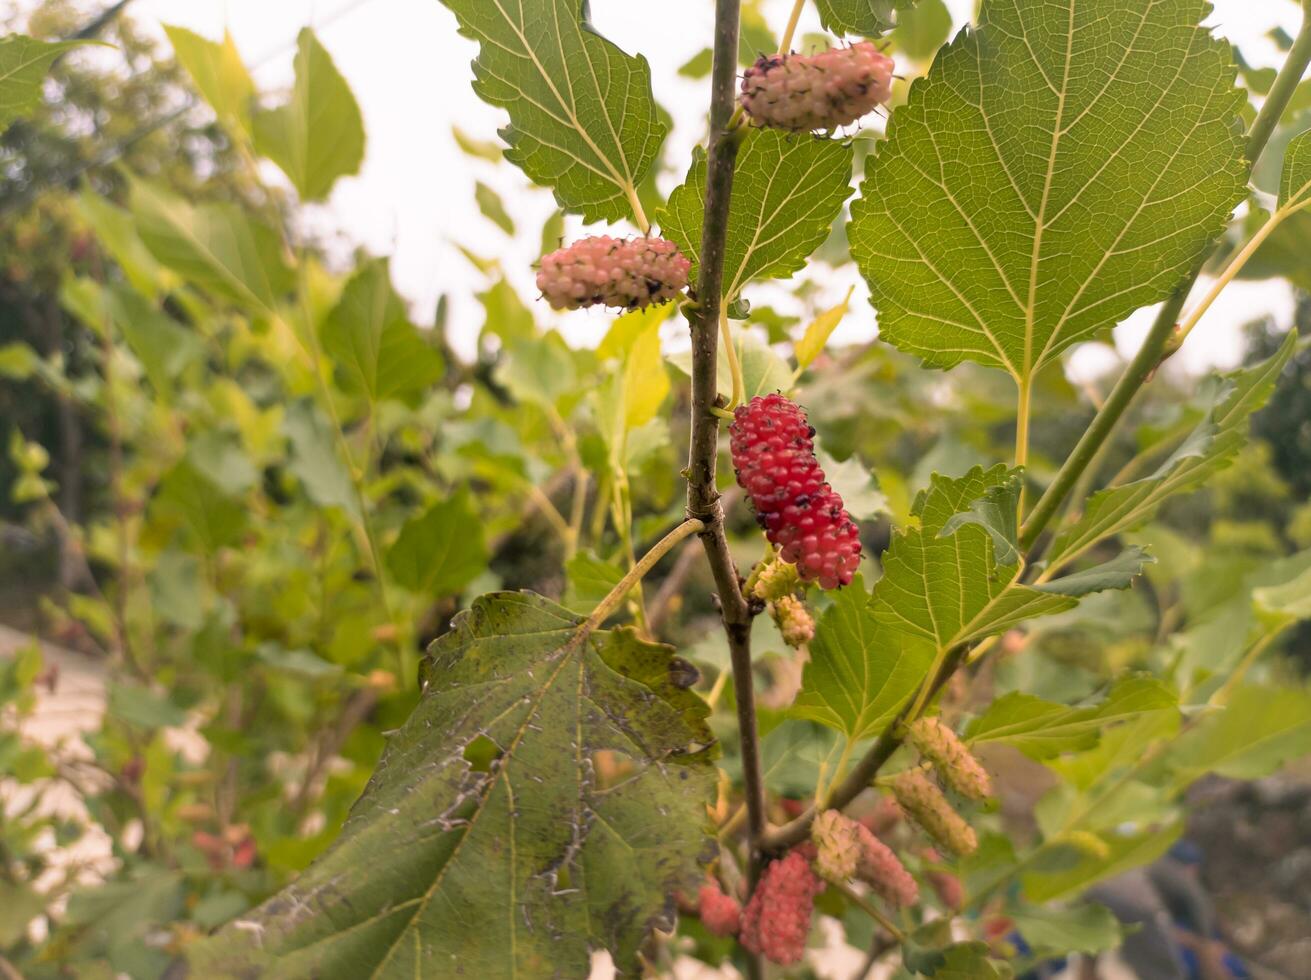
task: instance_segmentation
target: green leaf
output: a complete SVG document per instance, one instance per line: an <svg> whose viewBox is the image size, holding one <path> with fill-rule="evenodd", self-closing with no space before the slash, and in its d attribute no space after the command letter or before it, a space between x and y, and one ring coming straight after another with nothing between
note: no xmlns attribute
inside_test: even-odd
<svg viewBox="0 0 1311 980"><path fill-rule="evenodd" d="M475 181L475 200L482 215L491 221L507 235L514 236L515 228L513 220L508 213L500 196L495 190L480 181Z"/></svg>
<svg viewBox="0 0 1311 980"><path fill-rule="evenodd" d="M393 289L387 259L373 259L360 266L345 287L337 304L321 327L324 351L336 362L346 391L362 391L372 403L391 398L412 402L444 375L444 364L441 355L424 341L410 321L403 302Z"/></svg>
<svg viewBox="0 0 1311 980"><path fill-rule="evenodd" d="M1009 913L1017 929L1031 948L1041 956L1059 956L1072 951L1092 955L1115 948L1119 945L1122 935L1118 920L1107 908L1094 904L1084 904L1067 908L1031 907Z"/></svg>
<svg viewBox="0 0 1311 980"><path fill-rule="evenodd" d="M1311 753L1311 692L1295 687L1247 685L1237 689L1226 707L1205 717L1192 729L1183 733L1169 749L1165 763L1174 773L1176 785L1181 789L1210 771L1235 779L1254 779L1270 775L1287 762Z"/></svg>
<svg viewBox="0 0 1311 980"><path fill-rule="evenodd" d="M830 336L846 315L854 288L851 287L841 304L819 314L807 328L804 335L795 345L794 352L799 369L804 369L812 363L824 349Z"/></svg>
<svg viewBox="0 0 1311 980"><path fill-rule="evenodd" d="M893 27L897 10L909 9L916 0L816 0L821 22L826 29L840 35L852 34L867 37L878 37Z"/></svg>
<svg viewBox="0 0 1311 980"><path fill-rule="evenodd" d="M897 18L895 41L897 49L916 61L925 61L931 58L948 38L953 23L951 14L943 0L919 0L913 8L902 11Z"/></svg>
<svg viewBox="0 0 1311 980"><path fill-rule="evenodd" d="M855 456L841 462L837 461L818 443L815 448L817 458L829 484L841 496L847 512L858 522L868 520L889 512L888 500L879 488L872 472Z"/></svg>
<svg viewBox="0 0 1311 980"><path fill-rule="evenodd" d="M684 673L669 649L640 641L632 630L579 633L580 618L545 599L525 592L482 596L430 650L423 698L403 728L396 733L336 844L289 888L188 952L193 976L222 977L261 975L394 978L446 974L450 964L475 977L586 976L593 949L608 949L623 973L638 970L638 946L653 926L670 926L669 895L696 887L706 850L703 806L714 794L705 702L679 685ZM599 778L593 759L604 750L631 768L613 784Z"/></svg>
<svg viewBox="0 0 1311 980"><path fill-rule="evenodd" d="M77 198L76 205L79 215L90 225L101 245L123 272L130 285L145 297L153 301L157 299L163 287L161 279L164 274L159 264L141 240L131 214L95 192L88 186L84 186Z"/></svg>
<svg viewBox="0 0 1311 980"><path fill-rule="evenodd" d="M762 278L788 278L803 267L808 256L827 238L833 223L851 192L852 148L842 142L766 129L749 130L738 154L725 247L724 297L734 299L751 280ZM698 148L686 182L674 190L657 220L664 235L678 244L681 251L692 261L691 281L696 283L699 266L706 177L706 152Z"/></svg>
<svg viewBox="0 0 1311 980"><path fill-rule="evenodd" d="M1140 547L1134 546L1126 549L1113 559L1103 563L1039 585L1034 585L1037 590L1050 593L1077 597L1106 590L1120 590L1129 588L1146 566L1155 563L1155 559Z"/></svg>
<svg viewBox="0 0 1311 980"><path fill-rule="evenodd" d="M324 201L339 177L358 173L364 157L365 135L360 109L347 83L313 33L307 27L298 34L295 62L295 82L290 99L285 105L258 113L254 119L254 143L258 152L274 161L291 181L303 201Z"/></svg>
<svg viewBox="0 0 1311 980"><path fill-rule="evenodd" d="M452 135L460 149L467 155L494 163L499 163L504 155L501 145L495 142L479 140L466 133L457 126L452 125Z"/></svg>
<svg viewBox="0 0 1311 980"><path fill-rule="evenodd" d="M914 693L933 661L934 645L918 637L892 630L878 622L860 577L844 588L819 620L803 676L802 689L791 711L794 716L814 720L842 732L852 742L877 734Z"/></svg>
<svg viewBox="0 0 1311 980"><path fill-rule="evenodd" d="M1000 743L1009 744L1035 760L1051 759L1064 753L1093 748L1104 729L1119 722L1131 720L1142 713L1175 709L1178 699L1162 682L1148 675L1135 675L1120 680L1100 705L1073 707L1048 701L1023 692L1011 692L998 699L968 727L966 736L972 744Z"/></svg>
<svg viewBox="0 0 1311 980"><path fill-rule="evenodd" d="M186 721L186 713L171 702L165 696L142 686L117 683L111 685L108 693L107 710L115 718L141 728L152 730L157 728L182 726Z"/></svg>
<svg viewBox="0 0 1311 980"><path fill-rule="evenodd" d="M26 884L20 881L10 882L0 882L0 949L8 950L23 940L26 935L28 926L32 920L45 911L46 903L45 897Z"/></svg>
<svg viewBox="0 0 1311 980"><path fill-rule="evenodd" d="M333 424L309 402L296 402L288 407L281 430L292 446L290 470L302 483L307 494L314 503L324 507L337 507L350 516L359 519L359 505L349 473L338 455Z"/></svg>
<svg viewBox="0 0 1311 980"><path fill-rule="evenodd" d="M16 341L0 346L0 376L10 380L26 380L36 373L41 363L39 356L28 344Z"/></svg>
<svg viewBox="0 0 1311 980"><path fill-rule="evenodd" d="M896 109L855 205L849 235L853 255L869 281L884 340L943 369L970 358L1026 380L1075 343L1103 335L1137 308L1165 299L1221 230L1245 193L1247 174L1237 116L1245 97L1235 86L1229 46L1198 25L1209 9L1203 0L1107 0L1103 2L984 0L977 28L964 30L936 58L927 76L913 85L907 103Z"/></svg>
<svg viewBox="0 0 1311 980"><path fill-rule="evenodd" d="M1278 204L1281 209L1304 204L1311 189L1311 130L1299 134L1292 139L1286 149L1282 168L1278 200Z"/></svg>
<svg viewBox="0 0 1311 980"><path fill-rule="evenodd" d="M111 318L134 355L141 364L153 388L164 398L170 397L176 380L187 366L204 357L204 347L200 338L153 305L133 289L116 284L109 288L108 307Z"/></svg>
<svg viewBox="0 0 1311 980"><path fill-rule="evenodd" d="M1253 591L1252 598L1257 610L1268 623L1284 625L1303 619L1311 619L1311 567L1283 583L1258 588Z"/></svg>
<svg viewBox="0 0 1311 980"><path fill-rule="evenodd" d="M282 259L282 246L275 231L253 221L237 206L227 204L193 205L150 183L135 178L131 185L131 208L142 241L158 261L196 285L255 313L273 315L279 298L291 291L294 278Z"/></svg>
<svg viewBox="0 0 1311 980"><path fill-rule="evenodd" d="M1248 442L1248 417L1267 401L1296 344L1296 333L1291 331L1278 352L1267 361L1211 382L1214 407L1179 448L1151 476L1098 492L1090 498L1081 519L1058 533L1048 560L1053 567L1073 560L1105 538L1133 529L1148 520L1162 501L1173 494L1195 488L1215 472L1227 466L1237 452Z"/></svg>
<svg viewBox="0 0 1311 980"><path fill-rule="evenodd" d="M556 406L562 398L576 392L577 380L572 354L561 337L553 331L540 338L517 339L507 350L505 359L496 367L496 380L507 388L517 401L534 403L546 406Z"/></svg>
<svg viewBox="0 0 1311 980"><path fill-rule="evenodd" d="M791 389L793 372L787 362L751 332L739 329L735 331L735 343L744 381L744 398L749 401L752 397ZM718 347L719 368L717 375L718 392L728 399L732 394L732 386L726 351L721 343ZM684 351L669 356L666 360L685 375L691 376L692 357L690 351Z"/></svg>
<svg viewBox="0 0 1311 980"><path fill-rule="evenodd" d="M644 57L628 55L597 33L586 17L586 2L571 0L441 0L458 18L460 33L480 43L480 53L474 62L475 90L484 101L508 111L511 124L500 133L509 146L504 155L536 183L552 188L562 209L581 214L586 222L625 218L638 187L658 153L668 127L660 121L651 88L650 69Z"/></svg>
<svg viewBox="0 0 1311 980"><path fill-rule="evenodd" d="M1023 895L1032 902L1046 902L1077 895L1098 882L1115 876L1133 868L1149 864L1166 853L1179 837L1183 829L1182 824L1172 824L1162 829L1101 835L1108 848L1104 854L1084 853L1072 866L1049 872L1030 871L1022 877Z"/></svg>
<svg viewBox="0 0 1311 980"><path fill-rule="evenodd" d="M41 102L42 86L46 75L56 58L68 50L81 45L98 42L82 40L47 42L19 34L11 34L0 39L0 134L16 120L30 113Z"/></svg>
<svg viewBox="0 0 1311 980"><path fill-rule="evenodd" d="M484 570L488 556L481 523L467 490L463 490L434 505L424 514L406 523L386 556L386 564L394 579L405 588L431 598L457 593Z"/></svg>
<svg viewBox="0 0 1311 980"><path fill-rule="evenodd" d="M591 551L582 551L564 564L567 582L564 605L573 612L586 616L620 583L626 571L613 561L604 561Z"/></svg>
<svg viewBox="0 0 1311 980"><path fill-rule="evenodd" d="M239 503L228 496L184 459L170 470L161 482L160 488L152 504L160 516L168 516L189 528L198 541L203 552L212 555L220 548L233 545L239 540L246 523L246 511Z"/></svg>
<svg viewBox="0 0 1311 980"><path fill-rule="evenodd" d="M223 42L214 42L183 27L165 24L164 28L178 61L188 72L200 93L215 111L220 121L238 138L245 138L251 132L251 115L257 94L255 84L243 62L230 32L225 30Z"/></svg>
<svg viewBox="0 0 1311 980"><path fill-rule="evenodd" d="M1002 529L977 523L959 523L954 531L945 530L954 516L973 507L976 502L996 492L1018 503L1019 472L999 465L986 472L979 466L958 480L933 475L930 489L917 499L912 514L920 518L920 527L898 531L883 559L884 575L874 588L874 616L888 627L929 640L941 651L1003 631L1027 619L1068 610L1078 603L1074 598L1041 592L1020 582L1024 564L1002 565L997 557L995 541Z"/></svg>

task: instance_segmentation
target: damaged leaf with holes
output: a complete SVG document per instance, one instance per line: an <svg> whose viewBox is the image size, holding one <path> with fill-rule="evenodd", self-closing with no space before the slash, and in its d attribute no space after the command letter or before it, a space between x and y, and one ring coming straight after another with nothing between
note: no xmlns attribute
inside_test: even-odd
<svg viewBox="0 0 1311 980"><path fill-rule="evenodd" d="M190 977L586 977L592 949L607 949L623 972L636 970L638 947L652 928L673 923L672 893L694 888L713 849L705 829L704 804L713 794L712 736L705 724L706 704L689 689L696 672L667 647L641 641L633 630L581 631L582 618L532 593L497 593L480 598L429 651L422 702L396 735L336 844L294 884L191 951Z"/></svg>

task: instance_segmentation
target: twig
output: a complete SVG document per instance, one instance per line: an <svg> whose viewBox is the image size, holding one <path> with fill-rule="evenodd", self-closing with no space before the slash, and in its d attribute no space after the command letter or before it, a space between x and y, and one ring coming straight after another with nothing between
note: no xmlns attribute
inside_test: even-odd
<svg viewBox="0 0 1311 980"><path fill-rule="evenodd" d="M601 626L656 563L680 542L695 534L702 533L706 526L698 519L688 519L665 536L644 555L598 605L580 628L580 632L590 632Z"/></svg>
<svg viewBox="0 0 1311 980"><path fill-rule="evenodd" d="M723 524L723 510L716 484L719 420L711 411L717 404L717 350L728 218L740 132L727 127L733 110L740 18L740 0L717 0L706 189L697 308L690 315L693 359L687 509L689 517L704 522L701 538L716 584L732 663L742 754L744 786L752 841L765 830L764 798L752 680L750 636L753 613L741 589L738 573L731 556Z"/></svg>

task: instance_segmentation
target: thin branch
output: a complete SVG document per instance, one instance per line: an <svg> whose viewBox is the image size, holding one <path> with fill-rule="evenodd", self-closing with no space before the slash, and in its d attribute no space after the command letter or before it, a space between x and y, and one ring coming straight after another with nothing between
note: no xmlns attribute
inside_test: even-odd
<svg viewBox="0 0 1311 980"><path fill-rule="evenodd" d="M817 814L823 810L844 808L872 783L883 766L902 744L901 726L911 712L908 704L887 725L871 747L841 783L830 790L823 807L812 806L792 821L765 834L760 840L761 851L777 851L801 842L808 836L811 824ZM949 652L928 689L930 699L940 690L965 660L969 647L962 645Z"/></svg>
<svg viewBox="0 0 1311 980"><path fill-rule="evenodd" d="M696 308L690 311L693 359L687 505L688 517L704 522L701 538L716 584L732 664L749 829L753 842L765 831L764 793L755 710L750 645L753 611L742 592L738 573L731 556L723 524L723 510L716 484L719 420L712 411L718 405L717 376L718 338L729 209L741 131L728 129L734 106L740 26L740 0L717 0L705 203Z"/></svg>
<svg viewBox="0 0 1311 980"><path fill-rule="evenodd" d="M1207 258L1203 254L1192 272L1163 305L1148 335L1102 407L1026 520L1021 530L1020 543L1025 550L1031 549L1102 444L1110 438L1138 393L1151 378L1165 354L1188 296ZM1298 35L1248 135L1245 155L1253 166L1259 159L1290 100L1311 63L1311 0L1303 0L1303 22Z"/></svg>

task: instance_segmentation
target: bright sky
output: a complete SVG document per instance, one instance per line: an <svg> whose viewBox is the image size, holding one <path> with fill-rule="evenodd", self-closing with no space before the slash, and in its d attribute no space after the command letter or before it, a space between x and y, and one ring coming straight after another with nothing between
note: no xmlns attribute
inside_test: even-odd
<svg viewBox="0 0 1311 980"><path fill-rule="evenodd" d="M548 192L522 193L523 180L509 165L493 166L462 155L449 136L452 123L480 138L492 139L505 114L482 104L472 92L470 66L477 45L457 35L454 16L436 0L136 0L130 9L139 20L179 23L214 38L228 25L248 63L265 59L256 76L268 88L286 84L291 77L291 42L301 25L314 24L363 105L369 139L365 167L359 177L344 180L314 221L377 254L393 256L393 275L420 323L430 322L438 294L450 293L452 338L457 348L469 353L481 316L470 289L482 279L452 244L455 239L483 255L498 257L526 295L533 295L531 265L538 258L539 228L553 206ZM667 0L655 4L624 0L591 0L592 18L599 30L629 52L640 51L652 62L656 95L676 116L670 159L684 159L700 132L708 85L679 78L674 70L710 39L713 5L707 0ZM1232 285L1195 331L1180 360L1190 366L1232 363L1240 352L1234 327L1267 311L1288 322L1292 295L1279 283ZM1300 14L1294 0L1215 0L1212 22L1256 64L1275 64L1279 52L1263 35L1275 24L1295 32ZM479 215L472 193L477 178L501 191L519 225L517 240L509 239ZM866 340L876 333L875 318L860 283L852 312L834 338L838 341ZM584 312L558 322L574 343L594 343L610 322L604 314ZM1152 316L1140 312L1116 332L1122 350L1132 350ZM776 28L785 20L791 0L769 0L767 9ZM837 299L858 276L826 282L824 293ZM973 0L947 0L961 23ZM819 30L813 9L808 9L800 31ZM1093 349L1078 364L1089 368L1100 360Z"/></svg>

